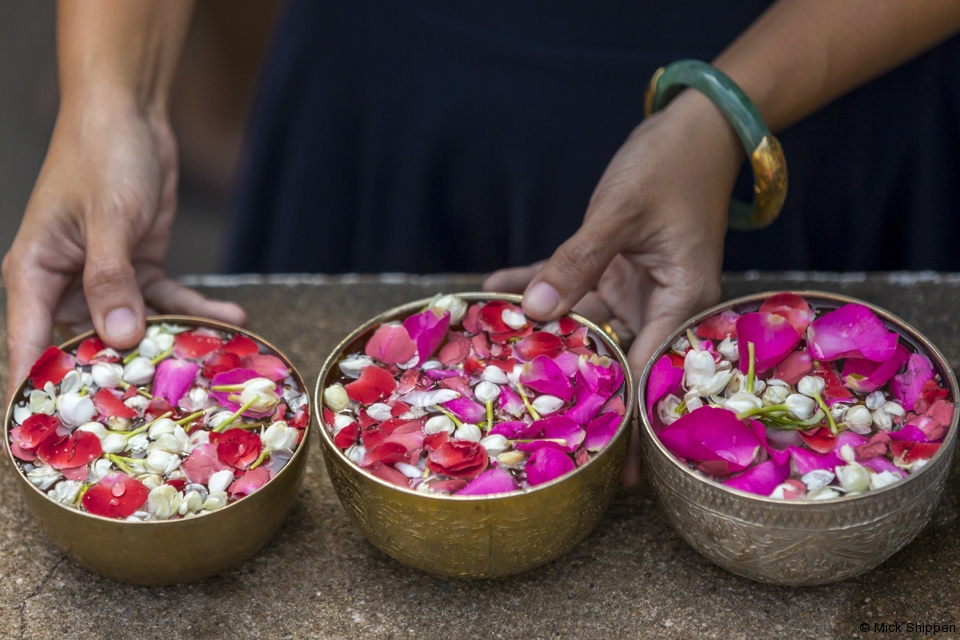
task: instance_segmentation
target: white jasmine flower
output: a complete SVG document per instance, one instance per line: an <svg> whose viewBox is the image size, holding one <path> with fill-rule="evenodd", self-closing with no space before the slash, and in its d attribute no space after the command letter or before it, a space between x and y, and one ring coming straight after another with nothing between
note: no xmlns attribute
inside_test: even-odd
<svg viewBox="0 0 960 640"><path fill-rule="evenodd" d="M94 421L83 424L77 428L77 431L83 431L92 433L98 437L102 441L107 436L106 429L102 423Z"/></svg>
<svg viewBox="0 0 960 640"><path fill-rule="evenodd" d="M564 404L563 399L547 394L536 397L531 404L536 411L541 415L548 415L553 413L560 409Z"/></svg>
<svg viewBox="0 0 960 640"><path fill-rule="evenodd" d="M138 453L146 452L150 444L147 434L141 433L128 438L126 450L131 452Z"/></svg>
<svg viewBox="0 0 960 640"><path fill-rule="evenodd" d="M467 303L459 297L450 294L436 297L430 302L429 307L441 311L439 312L448 311L450 314L450 325L458 324L464 316L467 310Z"/></svg>
<svg viewBox="0 0 960 640"><path fill-rule="evenodd" d="M670 394L660 401L657 408L659 417L664 425L668 425L679 419L681 416L677 410L681 402L679 398L674 395Z"/></svg>
<svg viewBox="0 0 960 640"><path fill-rule="evenodd" d="M826 486L814 491L812 491L807 494L806 499L811 500L825 500L837 498L841 495L834 487Z"/></svg>
<svg viewBox="0 0 960 640"><path fill-rule="evenodd" d="M71 392L60 396L58 400L60 419L66 426L75 427L90 421L97 413L93 402L91 396L80 396L79 393Z"/></svg>
<svg viewBox="0 0 960 640"><path fill-rule="evenodd" d="M189 434L187 443L185 450L189 455L196 447L202 444L209 444L209 432L203 429L200 429Z"/></svg>
<svg viewBox="0 0 960 640"><path fill-rule="evenodd" d="M482 437L482 433L480 429L477 425L467 423L463 423L456 431L452 439L473 442L479 442Z"/></svg>
<svg viewBox="0 0 960 640"><path fill-rule="evenodd" d="M60 384L60 394L77 393L81 390L83 385L82 383L81 374L75 370L73 370L66 373Z"/></svg>
<svg viewBox="0 0 960 640"><path fill-rule="evenodd" d="M181 461L180 457L172 453L161 450L154 450L149 453L143 463L147 471L163 475L167 475L175 469L179 467Z"/></svg>
<svg viewBox="0 0 960 640"><path fill-rule="evenodd" d="M887 413L879 409L871 413L873 424L877 426L877 428L883 431L891 431L894 425L891 416Z"/></svg>
<svg viewBox="0 0 960 640"><path fill-rule="evenodd" d="M105 458L100 458L90 464L87 482L94 484L98 482L106 475L110 472L112 466L112 462Z"/></svg>
<svg viewBox="0 0 960 640"><path fill-rule="evenodd" d="M60 472L56 469L49 465L41 464L30 471L26 474L31 483L44 492L48 489L61 478Z"/></svg>
<svg viewBox="0 0 960 640"><path fill-rule="evenodd" d="M477 400L483 403L491 402L500 396L500 389L497 385L487 381L480 381L474 389L474 394Z"/></svg>
<svg viewBox="0 0 960 640"><path fill-rule="evenodd" d="M382 422L391 418L392 416L392 408L388 405L384 403L374 403L367 408L366 412L369 417L379 422Z"/></svg>
<svg viewBox="0 0 960 640"><path fill-rule="evenodd" d="M869 484L870 490L874 491L899 482L901 479L899 475L890 471L883 471L883 472L871 474Z"/></svg>
<svg viewBox="0 0 960 640"><path fill-rule="evenodd" d="M715 363L711 354L705 351L696 351L692 350L687 352L684 361L684 368L683 383L684 387L691 389L701 387L713 377L716 371Z"/></svg>
<svg viewBox="0 0 960 640"><path fill-rule="evenodd" d="M22 425L25 420L29 418L33 414L29 408L29 407L24 404L19 404L14 407L13 414L14 420L18 425Z"/></svg>
<svg viewBox="0 0 960 640"><path fill-rule="evenodd" d="M430 391L415 391L407 394L401 399L410 406L425 408L433 406L461 397L458 392L448 389L437 389Z"/></svg>
<svg viewBox="0 0 960 640"><path fill-rule="evenodd" d="M443 364L437 360L428 360L423 362L420 367L422 371L426 371L440 369L444 368Z"/></svg>
<svg viewBox="0 0 960 640"><path fill-rule="evenodd" d="M230 470L223 470L212 473L208 482L208 488L210 493L225 492L234 481L234 473Z"/></svg>
<svg viewBox="0 0 960 640"><path fill-rule="evenodd" d="M162 451L174 454L178 454L184 451L187 440L186 434L181 430L181 434L171 433L164 433L159 435L157 439L149 443L147 447L148 454L157 451Z"/></svg>
<svg viewBox="0 0 960 640"><path fill-rule="evenodd" d="M866 397L865 402L866 407L872 411L879 409L886 401L883 391L877 390L871 393Z"/></svg>
<svg viewBox="0 0 960 640"><path fill-rule="evenodd" d="M35 389L30 392L28 399L30 410L32 414L38 414L53 415L56 410L56 392L52 384L48 383L50 389L41 390Z"/></svg>
<svg viewBox="0 0 960 640"><path fill-rule="evenodd" d="M824 469L820 469L809 472L800 478L809 491L813 491L829 485L835 479L835 474L828 470Z"/></svg>
<svg viewBox="0 0 960 640"><path fill-rule="evenodd" d="M351 355L339 362L338 365L342 373L348 377L355 379L359 378L361 371L365 367L373 364L373 360L369 357L365 355Z"/></svg>
<svg viewBox="0 0 960 640"><path fill-rule="evenodd" d="M814 397L820 394L825 389L825 380L818 376L804 376L799 382L797 386L799 393L800 393L809 397Z"/></svg>
<svg viewBox="0 0 960 640"><path fill-rule="evenodd" d="M107 434L100 444L104 454L114 454L122 452L126 449L127 443L127 437L122 434Z"/></svg>
<svg viewBox="0 0 960 640"><path fill-rule="evenodd" d="M800 420L807 420L812 417L817 408L817 404L812 398L799 394L790 394L786 399L784 403L787 407L789 413Z"/></svg>
<svg viewBox="0 0 960 640"><path fill-rule="evenodd" d="M362 461L366 453L366 449L360 444L355 444L348 449L344 454L353 462L359 465Z"/></svg>
<svg viewBox="0 0 960 640"><path fill-rule="evenodd" d="M778 385L768 385L762 397L764 407L765 406L771 406L783 404L791 393L789 387Z"/></svg>
<svg viewBox="0 0 960 640"><path fill-rule="evenodd" d="M866 407L862 405L857 405L850 408L844 415L843 422L851 431L863 435L871 433L872 417L870 410Z"/></svg>
<svg viewBox="0 0 960 640"><path fill-rule="evenodd" d="M147 500L147 510L155 519L165 520L178 513L179 507L183 500L183 494L177 491L176 488L168 484L162 484L150 490Z"/></svg>
<svg viewBox="0 0 960 640"><path fill-rule="evenodd" d="M727 409L739 414L755 409L760 409L763 405L761 399L754 395L744 391L736 393L726 400L723 406Z"/></svg>
<svg viewBox="0 0 960 640"><path fill-rule="evenodd" d="M495 366L487 366L481 374L481 379L488 382L501 385L509 383L506 373L499 367Z"/></svg>
<svg viewBox="0 0 960 640"><path fill-rule="evenodd" d="M691 345L686 335L680 335L674 342L671 346L671 350L677 353L683 354L687 352Z"/></svg>
<svg viewBox="0 0 960 640"><path fill-rule="evenodd" d="M118 387L123 374L123 367L115 363L97 363L92 366L91 372L93 380L97 387L110 389Z"/></svg>
<svg viewBox="0 0 960 640"><path fill-rule="evenodd" d="M232 412L225 410L216 412L212 415L209 421L209 425L212 429L216 429L225 422L232 417Z"/></svg>
<svg viewBox="0 0 960 640"><path fill-rule="evenodd" d="M203 507L203 511L214 511L226 506L228 499L226 492L222 491L215 492L211 492L204 502Z"/></svg>
<svg viewBox="0 0 960 640"><path fill-rule="evenodd" d="M691 391L684 395L684 402L688 411L691 412L702 407L703 403L699 395L696 391Z"/></svg>
<svg viewBox="0 0 960 640"><path fill-rule="evenodd" d="M501 318L505 324L515 331L523 328L527 325L527 319L522 312L508 307L503 309L501 313Z"/></svg>
<svg viewBox="0 0 960 640"><path fill-rule="evenodd" d="M132 360L124 367L122 376L124 381L133 385L140 385L145 384L153 379L155 372L155 368L150 359L143 357L137 357Z"/></svg>
<svg viewBox="0 0 960 640"><path fill-rule="evenodd" d="M853 462L847 465L836 467L836 474L841 486L849 492L863 492L869 490L870 482L869 471L859 464Z"/></svg>
<svg viewBox="0 0 960 640"><path fill-rule="evenodd" d="M510 447L510 443L504 436L497 434L484 437L479 442L491 457L496 457L505 451Z"/></svg>
<svg viewBox="0 0 960 640"><path fill-rule="evenodd" d="M124 405L136 411L140 414L144 412L150 401L144 396L137 394L123 401Z"/></svg>
<svg viewBox="0 0 960 640"><path fill-rule="evenodd" d="M889 401L880 407L880 410L892 416L903 417L905 414L905 410L903 406L898 403L894 401Z"/></svg>
<svg viewBox="0 0 960 640"><path fill-rule="evenodd" d="M201 511L204 505L204 501L196 490L186 492L182 501L179 506L178 511L179 515L185 515L189 513L195 513Z"/></svg>
<svg viewBox="0 0 960 640"><path fill-rule="evenodd" d="M351 403L344 386L340 383L335 383L324 389L323 395L325 404L335 413L342 411Z"/></svg>
<svg viewBox="0 0 960 640"><path fill-rule="evenodd" d="M163 484L163 478L156 474L144 474L137 477L137 479L149 489L151 490Z"/></svg>
<svg viewBox="0 0 960 640"><path fill-rule="evenodd" d="M830 406L829 408L831 416L837 424L838 423L842 422L844 417L846 413L849 409L850 405L841 402L837 402Z"/></svg>
<svg viewBox="0 0 960 640"><path fill-rule="evenodd" d="M69 480L63 480L55 485L47 494L51 499L62 504L73 505L76 501L77 497L82 486L81 482Z"/></svg>
<svg viewBox="0 0 960 640"><path fill-rule="evenodd" d="M422 476L422 471L418 467L402 462L397 462L393 466L404 475L409 478L418 478Z"/></svg>
<svg viewBox="0 0 960 640"><path fill-rule="evenodd" d="M446 432L449 434L453 434L456 430L456 426L452 419L445 415L440 414L431 418L424 424L423 432L427 435L432 435L441 432Z"/></svg>
<svg viewBox="0 0 960 640"><path fill-rule="evenodd" d="M241 406L245 406L250 403L248 410L258 413L265 413L274 409L280 402L280 398L276 391L276 383L266 378L254 378L242 383L243 389L240 393L237 401Z"/></svg>
<svg viewBox="0 0 960 640"><path fill-rule="evenodd" d="M162 418L155 421L150 427L147 432L151 440L157 440L161 435L168 434L173 434L179 426L174 421L169 418Z"/></svg>
<svg viewBox="0 0 960 640"><path fill-rule="evenodd" d="M271 424L260 437L264 449L271 452L279 450L292 450L297 444L299 437L299 430L288 426L286 422L282 421L278 421Z"/></svg>

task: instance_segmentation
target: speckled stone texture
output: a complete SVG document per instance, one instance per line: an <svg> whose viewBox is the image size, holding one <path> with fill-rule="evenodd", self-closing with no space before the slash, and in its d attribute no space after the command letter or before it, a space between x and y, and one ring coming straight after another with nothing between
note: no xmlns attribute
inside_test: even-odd
<svg viewBox="0 0 960 640"><path fill-rule="evenodd" d="M371 546L347 517L332 490L315 438L299 503L274 539L252 560L227 573L194 585L146 589L120 584L85 571L64 558L41 533L17 492L11 464L4 459L0 478L0 636L7 638L439 638L741 638L908 637L923 634L874 633L874 624L900 622L960 624L960 466L955 462L946 493L930 525L914 542L877 569L857 579L823 587L794 589L755 584L716 567L692 551L667 524L648 486L621 491L597 529L567 555L540 569L506 580L467 582L440 579L405 568ZM312 386L327 354L357 324L390 307L440 291L476 290L480 277L352 278L197 279L205 294L242 303L249 313L251 329L277 344L299 367ZM929 274L747 274L729 276L724 283L724 298L765 290L805 288L839 292L874 302L913 323L942 350L955 370L960 363L960 277Z"/></svg>

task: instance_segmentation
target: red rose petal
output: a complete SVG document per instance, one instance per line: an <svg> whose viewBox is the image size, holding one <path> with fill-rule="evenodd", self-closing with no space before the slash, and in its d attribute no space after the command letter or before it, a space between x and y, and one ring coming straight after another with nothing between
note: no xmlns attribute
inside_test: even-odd
<svg viewBox="0 0 960 640"><path fill-rule="evenodd" d="M74 358L55 346L49 346L31 367L28 378L36 389L43 389L48 381L57 386L66 374L74 369L75 363Z"/></svg>
<svg viewBox="0 0 960 640"><path fill-rule="evenodd" d="M259 349L256 343L251 339L243 335L238 333L229 341L223 345L223 351L233 354L241 358L253 355L258 353Z"/></svg>
<svg viewBox="0 0 960 640"><path fill-rule="evenodd" d="M395 442L383 442L367 451L359 465L361 467L368 467L376 462L380 462L386 464L391 464L396 462L405 461L407 457L407 449L402 445Z"/></svg>
<svg viewBox="0 0 960 640"><path fill-rule="evenodd" d="M89 473L89 468L87 464L75 467L62 469L61 473L65 479L81 482L85 482L87 480Z"/></svg>
<svg viewBox="0 0 960 640"><path fill-rule="evenodd" d="M442 431L435 434L425 436L423 443L425 449L429 451L434 451L450 441L449 433Z"/></svg>
<svg viewBox="0 0 960 640"><path fill-rule="evenodd" d="M807 446L811 449L819 453L825 454L833 451L836 445L837 437L833 434L829 428L823 427L813 431L800 431L799 434Z"/></svg>
<svg viewBox="0 0 960 640"><path fill-rule="evenodd" d="M222 339L218 337L193 331L178 334L175 338L175 352L179 357L189 359L200 359L220 347L222 343Z"/></svg>
<svg viewBox="0 0 960 640"><path fill-rule="evenodd" d="M177 478L175 479L169 479L164 482L173 487L178 491L183 491L187 482L181 478Z"/></svg>
<svg viewBox="0 0 960 640"><path fill-rule="evenodd" d="M559 337L553 334L541 331L532 333L521 341L517 346L516 350L524 359L528 361L532 360L538 356L543 355L551 358L559 353L563 348L563 343Z"/></svg>
<svg viewBox="0 0 960 640"><path fill-rule="evenodd" d="M698 324L695 330L695 334L700 337L715 340L722 340L728 337L737 338L736 321L740 318L739 314L731 310L726 310L722 312L715 314L705 319Z"/></svg>
<svg viewBox="0 0 960 640"><path fill-rule="evenodd" d="M485 331L493 333L501 333L513 331L513 328L506 324L502 318L502 314L505 309L512 309L518 312L522 312L520 308L504 301L493 300L487 303L480 309L478 320L479 327Z"/></svg>
<svg viewBox="0 0 960 640"><path fill-rule="evenodd" d="M386 438L386 434L378 428L374 427L367 429L363 429L361 433L361 438L364 448L368 450L368 451L374 448L383 442Z"/></svg>
<svg viewBox="0 0 960 640"><path fill-rule="evenodd" d="M202 373L205 378L212 379L215 375L238 369L242 366L241 356L231 352L217 350L210 353L205 359Z"/></svg>
<svg viewBox="0 0 960 640"><path fill-rule="evenodd" d="M261 466L245 473L239 478L232 483L228 489L228 493L233 497L249 495L263 486L269 479L269 472L266 467Z"/></svg>
<svg viewBox="0 0 960 640"><path fill-rule="evenodd" d="M109 389L101 389L93 396L93 401L97 410L102 416L109 417L116 417L129 419L133 419L138 417L137 411L125 405L122 400L113 395Z"/></svg>
<svg viewBox="0 0 960 640"><path fill-rule="evenodd" d="M174 413L174 408L165 398L153 398L148 404L144 412L144 419L151 421L156 419L168 413Z"/></svg>
<svg viewBox="0 0 960 640"><path fill-rule="evenodd" d="M370 466L367 471L373 475L394 485L404 488L409 488L410 484L410 480L391 465L378 462Z"/></svg>
<svg viewBox="0 0 960 640"><path fill-rule="evenodd" d="M485 449L478 443L459 441L452 441L444 444L429 454L427 460L427 466L435 473L441 474L452 478L469 479L475 478L486 469L489 459Z"/></svg>
<svg viewBox="0 0 960 640"><path fill-rule="evenodd" d="M54 434L61 423L57 417L43 414L33 414L25 420L15 438L16 442L21 448L31 450L35 449L48 438Z"/></svg>
<svg viewBox="0 0 960 640"><path fill-rule="evenodd" d="M559 333L564 336L571 334L581 326L579 322L567 316L564 316L558 319L558 325Z"/></svg>
<svg viewBox="0 0 960 640"><path fill-rule="evenodd" d="M83 495L82 502L85 509L92 514L112 518L125 518L131 515L146 502L149 491L141 482L123 473L118 472L106 475Z"/></svg>
<svg viewBox="0 0 960 640"><path fill-rule="evenodd" d="M822 395L828 405L832 405L836 402L853 398L853 394L843 386L838 375L834 369L828 365L824 364L813 369L811 375L819 376L825 380L825 388Z"/></svg>
<svg viewBox="0 0 960 640"><path fill-rule="evenodd" d="M258 435L242 429L230 429L220 434L217 440L217 455L220 461L235 468L244 470L258 458L262 450L262 442Z"/></svg>
<svg viewBox="0 0 960 640"><path fill-rule="evenodd" d="M91 363L97 354L107 348L100 338L95 335L82 341L77 349L76 356L77 362L81 365L87 365ZM104 361L115 361L117 358L109 358Z"/></svg>
<svg viewBox="0 0 960 640"><path fill-rule="evenodd" d="M100 440L95 434L85 431L76 431L72 435L48 438L37 448L38 458L54 467L59 469L83 466L96 459L103 453Z"/></svg>
<svg viewBox="0 0 960 640"><path fill-rule="evenodd" d="M336 446L341 449L345 449L355 444L360 436L360 427L356 422L352 422L339 430L334 437L334 441Z"/></svg>
<svg viewBox="0 0 960 640"><path fill-rule="evenodd" d="M396 387L396 382L391 374L377 365L368 365L361 370L361 374L359 379L344 386L349 398L363 404L370 404L376 402L392 393Z"/></svg>
<svg viewBox="0 0 960 640"><path fill-rule="evenodd" d="M938 443L902 442L896 441L890 443L890 450L893 455L907 463L911 463L919 460L932 458L942 444Z"/></svg>

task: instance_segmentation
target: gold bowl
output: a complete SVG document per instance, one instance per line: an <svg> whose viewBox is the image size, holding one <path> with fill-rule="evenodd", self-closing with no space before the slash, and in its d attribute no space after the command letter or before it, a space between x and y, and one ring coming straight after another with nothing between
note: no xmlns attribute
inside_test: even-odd
<svg viewBox="0 0 960 640"><path fill-rule="evenodd" d="M133 522L106 518L66 507L50 499L27 479L18 465L14 462L16 479L28 507L54 545L76 563L91 571L122 582L143 585L159 585L194 582L223 572L250 558L261 549L279 528L295 502L305 472L308 446L306 434L289 462L268 482L255 492L218 510L188 519ZM293 378L305 394L306 388L300 375L286 356L261 337L232 325L201 318L181 316L153 316L146 319L148 324L166 322L242 334L267 347L287 365ZM8 406L4 428L4 444L7 455L12 460L9 431L12 425L14 401ZM95 334L91 331L73 338L59 347L66 351L75 348L85 339ZM18 386L13 398L20 399L27 379Z"/></svg>
<svg viewBox="0 0 960 640"><path fill-rule="evenodd" d="M589 329L592 336L600 340L625 371L625 413L611 442L585 465L560 478L524 491L490 496L463 496L421 493L393 485L367 473L350 461L335 445L327 428L318 429L327 470L341 503L372 544L403 564L430 573L459 578L491 578L519 573L543 565L565 553L594 529L616 491L625 459L630 429L634 419L635 391L632 374L623 351L602 329L579 315L570 315ZM351 332L327 359L320 374L314 395L315 411L323 409L323 390L337 378L337 363L344 355L359 351L380 323L402 318L427 306L429 298L387 310ZM519 304L521 296L505 294L469 293L455 295L468 302L502 300Z"/></svg>
<svg viewBox="0 0 960 640"><path fill-rule="evenodd" d="M726 487L692 471L669 452L655 434L649 421L644 392L640 399L641 440L646 472L665 514L677 531L694 549L718 565L741 576L763 582L791 586L819 585L850 578L871 570L913 540L930 519L946 484L957 438L958 411L954 416L944 443L925 467L896 484L856 496L809 502L772 499ZM942 354L919 332L903 320L871 304L845 296L812 291L796 291L816 309L833 309L848 303L862 303L919 352L929 357L955 402L960 395L955 376ZM641 376L639 388L645 391L652 366L680 335L710 315L726 310L755 311L763 300L775 292L766 292L736 299L711 308L688 321L664 342Z"/></svg>

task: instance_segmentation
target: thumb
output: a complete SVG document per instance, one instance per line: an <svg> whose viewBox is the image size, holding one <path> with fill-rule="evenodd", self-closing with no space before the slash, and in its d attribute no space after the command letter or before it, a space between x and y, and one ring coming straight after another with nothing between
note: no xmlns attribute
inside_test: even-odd
<svg viewBox="0 0 960 640"><path fill-rule="evenodd" d="M566 313L586 294L596 286L604 272L621 249L615 235L598 223L585 222L575 234L558 248L526 288L522 303L524 311L531 318L542 321L552 319Z"/></svg>
<svg viewBox="0 0 960 640"><path fill-rule="evenodd" d="M93 323L98 335L110 346L120 349L134 347L141 339L145 330L145 310L143 300L130 259L129 243L121 224L107 223L91 227L86 237L86 256L83 275L83 288Z"/></svg>

